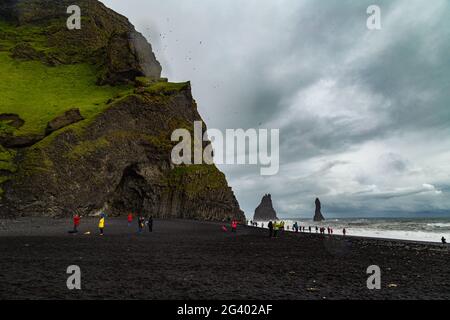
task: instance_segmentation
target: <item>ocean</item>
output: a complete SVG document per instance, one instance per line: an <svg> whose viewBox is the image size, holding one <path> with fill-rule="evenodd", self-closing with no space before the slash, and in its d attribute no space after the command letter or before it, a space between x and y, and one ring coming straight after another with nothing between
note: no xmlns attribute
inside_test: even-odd
<svg viewBox="0 0 450 320"><path fill-rule="evenodd" d="M312 232L315 233L315 226L322 227L330 227L334 230L334 234L342 235L342 232L345 227L348 236L355 236L392 239L432 242L440 242L443 235L450 243L450 218L353 218L331 219L319 223L303 218L288 218L283 220L288 228L292 230L292 225L296 222L301 226L307 227L312 226ZM265 228L269 222L263 222ZM258 226L262 226L261 221Z"/></svg>

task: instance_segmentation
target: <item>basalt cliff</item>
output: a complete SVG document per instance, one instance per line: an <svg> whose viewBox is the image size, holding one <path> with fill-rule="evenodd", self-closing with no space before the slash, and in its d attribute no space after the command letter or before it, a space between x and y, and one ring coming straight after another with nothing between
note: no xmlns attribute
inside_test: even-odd
<svg viewBox="0 0 450 320"><path fill-rule="evenodd" d="M176 166L171 161L171 150L176 143L171 141L171 133L178 128L193 130L193 121L201 121L189 83L171 83L161 77L161 67L152 51L152 47L127 19L94 0L0 0L0 112L0 216L32 216L64 217L76 212L88 215L104 209L112 216L126 214L131 211L160 218L183 218L209 220L245 219L237 201L223 174L213 165ZM81 9L81 29L69 30L67 7L77 4Z"/></svg>

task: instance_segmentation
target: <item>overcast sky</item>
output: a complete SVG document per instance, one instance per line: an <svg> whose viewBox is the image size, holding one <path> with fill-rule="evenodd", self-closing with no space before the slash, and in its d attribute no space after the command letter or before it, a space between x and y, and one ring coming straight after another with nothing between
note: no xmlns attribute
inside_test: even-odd
<svg viewBox="0 0 450 320"><path fill-rule="evenodd" d="M173 81L191 81L200 112L209 128L275 128L280 129L280 173L271 177L261 177L257 166L221 166L243 209L250 218L264 193L271 193L275 208L281 217L312 217L315 197L321 198L325 217L363 216L450 215L450 2L446 0L394 0L390 1L332 0L104 0L106 5L123 14L147 37L163 67L163 74ZM382 30L372 32L366 28L367 6L377 3L381 8Z"/></svg>

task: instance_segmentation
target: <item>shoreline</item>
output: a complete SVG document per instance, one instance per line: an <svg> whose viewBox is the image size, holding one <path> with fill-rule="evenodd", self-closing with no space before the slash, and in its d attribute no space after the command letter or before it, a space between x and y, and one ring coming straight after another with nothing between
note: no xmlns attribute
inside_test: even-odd
<svg viewBox="0 0 450 320"><path fill-rule="evenodd" d="M27 225L27 227L35 228L34 233L37 236L45 236L46 229L49 233L48 236L57 235L53 233L57 230L61 231L60 235L67 235L67 232L63 232L62 228L66 227L67 231L71 229L72 219L70 218L57 218L35 217L22 217L14 219L8 219L0 218L0 237L11 236L30 236L30 234L26 234L27 230L22 226L13 230L8 230L4 228L4 221L8 226L14 225L15 227L22 222L54 222L53 226L59 229L49 229L47 224L41 231L41 226L37 225ZM414 240L378 237L357 235L347 234L346 236L336 233L331 235L327 234L322 235L319 233L306 231L297 233L291 230L284 230L284 232L291 234L318 236L319 237L347 238L359 240L370 240L390 242L399 242L407 244L419 244L450 248L450 242L445 245L437 241L433 242L429 241ZM217 225L221 226L225 224L228 228L229 222L208 221L185 219L156 219L159 221L188 221L192 222ZM91 229L95 229L99 217L88 216L90 217L83 217L84 222L88 221L89 225ZM269 231L266 227L255 227L250 225L240 224L240 227L243 227L260 230L267 232ZM126 222L126 217L113 217L106 220ZM346 229L351 231L351 228Z"/></svg>
<svg viewBox="0 0 450 320"><path fill-rule="evenodd" d="M398 242L414 244L422 244L440 246L446 246L450 248L450 244L448 243L445 245L436 241L436 242L416 240L400 239L390 238L376 237L368 236L354 235L348 234L345 236L341 234L337 234L329 235L328 234L322 235L320 233L312 232L311 233L307 232L300 232L296 233L296 231L286 230L284 231L294 234L300 234L309 235L324 236L342 238L350 238L362 240L368 239L369 240L378 240L390 242ZM250 226L246 227L264 230L269 230L266 228L256 227Z"/></svg>

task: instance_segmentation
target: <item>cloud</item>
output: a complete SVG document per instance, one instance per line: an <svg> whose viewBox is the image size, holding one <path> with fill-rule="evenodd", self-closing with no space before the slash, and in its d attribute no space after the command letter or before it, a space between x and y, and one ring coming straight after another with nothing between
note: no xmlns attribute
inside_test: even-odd
<svg viewBox="0 0 450 320"><path fill-rule="evenodd" d="M424 184L419 187L393 189L395 190L380 191L376 186L372 186L371 190L359 192L355 193L355 195L360 196L380 199L390 199L394 198L411 196L419 194L428 193L438 195L442 194L442 191L436 189L436 187L430 184Z"/></svg>

